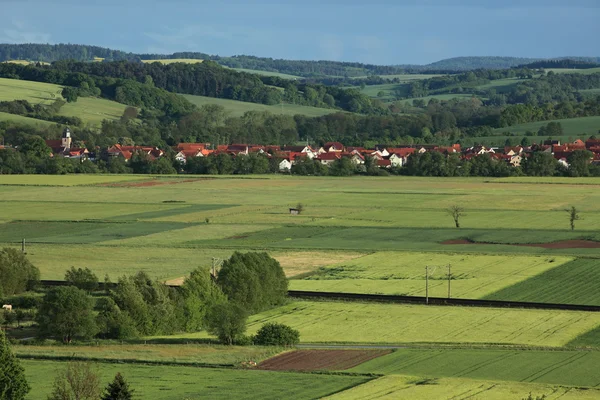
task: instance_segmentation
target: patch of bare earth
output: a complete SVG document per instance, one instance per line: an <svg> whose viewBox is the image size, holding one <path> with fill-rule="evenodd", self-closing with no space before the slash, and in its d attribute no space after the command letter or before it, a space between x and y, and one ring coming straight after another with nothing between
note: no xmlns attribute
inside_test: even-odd
<svg viewBox="0 0 600 400"><path fill-rule="evenodd" d="M515 244L504 244L507 245L519 246L534 247L539 247L549 249L563 249L586 248L600 248L600 242L593 241L587 240L565 240L561 241L546 243ZM445 245L466 244L501 244L499 243L476 242L463 239L458 239L454 240L448 240L441 243Z"/></svg>
<svg viewBox="0 0 600 400"><path fill-rule="evenodd" d="M335 264L355 259L367 255L363 253L357 253L347 252L343 253L331 252L292 252L288 253L276 253L271 255L278 260L288 278L294 276L311 272L321 267Z"/></svg>
<svg viewBox="0 0 600 400"><path fill-rule="evenodd" d="M258 369L281 371L306 371L329 370L343 370L351 368L365 362L384 355L389 354L392 350L297 350L278 355L262 362L258 365Z"/></svg>

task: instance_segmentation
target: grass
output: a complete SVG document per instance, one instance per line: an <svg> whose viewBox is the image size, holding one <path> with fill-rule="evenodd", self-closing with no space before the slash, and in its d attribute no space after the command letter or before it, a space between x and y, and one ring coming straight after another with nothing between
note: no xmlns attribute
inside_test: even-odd
<svg viewBox="0 0 600 400"><path fill-rule="evenodd" d="M202 106L208 104L215 104L223 106L230 116L235 117L241 116L248 111L256 111L260 112L267 111L276 114L280 114L292 116L297 114L313 117L339 112L340 110L313 107L289 104L277 105L267 105L226 99L222 99L202 96L190 95L181 95L196 106Z"/></svg>
<svg viewBox="0 0 600 400"><path fill-rule="evenodd" d="M92 185L107 183L111 183L135 181L143 181L151 178L147 176L117 175L71 175L67 176L53 175L0 175L0 185L44 186L69 186Z"/></svg>
<svg viewBox="0 0 600 400"><path fill-rule="evenodd" d="M583 312L563 311L478 308L387 304L348 302L324 302L296 301L285 306L250 317L248 329L249 333L256 332L264 323L271 322L282 323L299 330L302 342L307 343L469 343L561 347L565 345L580 335L600 325L600 314ZM179 335L182 338L207 337L205 333Z"/></svg>
<svg viewBox="0 0 600 400"><path fill-rule="evenodd" d="M269 71L258 70L239 68L231 68L239 72L243 72L248 73L265 76L272 76L281 78L286 79L290 79L294 80L299 79L304 79L303 77L299 76L282 73Z"/></svg>
<svg viewBox="0 0 600 400"><path fill-rule="evenodd" d="M463 378L443 378L435 379L412 376L391 375L382 377L326 398L330 400L357 400L412 399L416 400L447 399L463 400L468 399L502 400L511 399L526 399L529 395L538 396L545 395L544 399L579 400L596 399L600 394L600 390L574 387L568 387L539 384L506 382L487 380L475 380Z"/></svg>
<svg viewBox="0 0 600 400"><path fill-rule="evenodd" d="M400 100L402 101L411 105L412 105L414 100L424 100L426 105L430 100L434 98L440 100L440 101L451 100L456 98L461 99L467 99L478 96L471 94L441 94L437 95L434 95L408 99Z"/></svg>
<svg viewBox="0 0 600 400"><path fill-rule="evenodd" d="M600 67L596 67L598 68L580 69L558 68L552 68L546 69L547 72L552 71L555 73L567 73L571 74L575 73L580 74L592 74L600 72Z"/></svg>
<svg viewBox="0 0 600 400"><path fill-rule="evenodd" d="M259 362L282 351L278 347L234 346L200 345L196 344L162 345L154 344L150 345L142 344L101 344L88 346L82 345L56 345L52 346L18 345L12 347L14 353L21 357L79 357L100 360L119 360L124 363L130 360L140 361L191 364L195 363L220 365L229 364L237 366L243 362L248 361Z"/></svg>
<svg viewBox="0 0 600 400"><path fill-rule="evenodd" d="M0 112L0 121L8 121L13 122L24 125L35 126L40 126L55 125L55 123L53 122L31 118L15 114L6 113L4 112Z"/></svg>
<svg viewBox="0 0 600 400"><path fill-rule="evenodd" d="M510 300L555 303L600 305L600 292L596 289L600 278L600 260L594 259L579 259L574 261L557 266L542 273L500 290L485 297L486 299L499 300Z"/></svg>
<svg viewBox="0 0 600 400"><path fill-rule="evenodd" d="M142 60L143 63L152 63L157 62L162 64L183 63L190 64L201 63L204 61L200 59L157 59L159 60L153 59L149 59L151 60Z"/></svg>
<svg viewBox="0 0 600 400"><path fill-rule="evenodd" d="M364 373L411 375L431 377L443 377L498 380L592 387L600 386L600 379L597 374L595 366L600 362L600 351L570 351L483 349L398 349L392 353L366 362L349 371Z"/></svg>
<svg viewBox="0 0 600 400"><path fill-rule="evenodd" d="M220 369L208 369L178 366L138 365L99 363L97 367L103 386L112 380L117 372L121 372L135 392L136 397L142 399L172 400L191 399L230 399L234 398L255 399L281 399L284 392L286 399L320 398L367 381L369 379L361 376L346 376L293 373L283 373L264 371ZM64 362L29 360L23 360L22 364L25 368L27 379L33 389L27 398L33 400L46 399L52 389L52 384L57 372L66 367Z"/></svg>
<svg viewBox="0 0 600 400"><path fill-rule="evenodd" d="M62 99L61 94L63 87L59 85L39 82L0 78L0 101L26 100L33 104L49 104L58 99ZM104 99L88 97L79 97L77 101L73 103L67 103L62 107L58 115L69 116L76 116L82 119L84 123L90 124L92 126L99 126L104 119L114 120L120 118L127 106L117 102ZM36 122L48 124L55 124L51 122L23 117L18 115L0 113L0 119L17 121L30 124Z"/></svg>
<svg viewBox="0 0 600 400"><path fill-rule="evenodd" d="M291 280L291 289L361 293L400 294L418 296L424 295L425 287L425 265L430 267L429 295L435 297L446 297L448 292L447 275L447 264L451 265L451 285L452 297L463 298L476 298L493 293L508 286L512 287L519 282L530 280L537 275L571 260L565 257L500 256L469 254L443 254L400 252L379 252L353 260L322 268L303 280ZM501 299L513 299L505 296Z"/></svg>
<svg viewBox="0 0 600 400"><path fill-rule="evenodd" d="M499 128L494 130L494 133L500 135L503 133L508 132L518 135L523 135L528 131L537 132L539 128L546 125L550 122L557 122L561 124L564 132L563 137L569 136L575 138L587 139L591 135L596 134L600 128L600 116L594 116L590 117L585 117L566 119L562 119L550 121L542 121L516 125L504 128ZM547 137L528 137L532 141L538 141L547 139Z"/></svg>

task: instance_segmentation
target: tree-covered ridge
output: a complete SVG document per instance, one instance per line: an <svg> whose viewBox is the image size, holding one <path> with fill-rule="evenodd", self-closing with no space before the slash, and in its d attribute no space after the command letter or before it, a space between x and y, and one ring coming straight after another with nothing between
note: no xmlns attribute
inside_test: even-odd
<svg viewBox="0 0 600 400"><path fill-rule="evenodd" d="M567 59L562 59L542 60L520 66L521 67L533 69L551 68L570 69L588 69L593 68L600 67L599 60L598 58L582 59L573 59L565 58Z"/></svg>
<svg viewBox="0 0 600 400"><path fill-rule="evenodd" d="M427 71L441 71L452 72L479 69L505 69L543 60L538 58L506 57L483 56L479 57L458 57L442 60L426 65L415 65L409 64L384 66L354 62L345 62L322 60L289 60L241 55L226 57L198 52L178 52L171 54L137 54L95 46L70 44L0 44L0 61L15 60L24 60L50 62L69 59L80 61L92 61L95 57L110 61L117 61L121 60L136 61L158 59L178 59L185 58L192 59L211 60L228 67L250 69L282 73L306 77L323 77L327 76L344 77L355 77L373 75L388 75ZM572 60L588 62L600 62L600 57L567 57Z"/></svg>

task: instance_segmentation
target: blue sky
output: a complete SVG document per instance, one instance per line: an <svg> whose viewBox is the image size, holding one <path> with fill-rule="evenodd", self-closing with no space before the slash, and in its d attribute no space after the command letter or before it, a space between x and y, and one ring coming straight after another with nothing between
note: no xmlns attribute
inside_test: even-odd
<svg viewBox="0 0 600 400"><path fill-rule="evenodd" d="M599 36L600 32L600 0L495 0L403 0L342 1L330 0L246 1L234 0L212 1L173 0L168 2L149 0L0 0L0 43L20 43L27 42L91 44L134 52L170 53L177 51L198 51L211 54L228 55L244 54L289 59L321 59L381 64L424 64L450 57L484 55L535 57L580 56L600 56Z"/></svg>

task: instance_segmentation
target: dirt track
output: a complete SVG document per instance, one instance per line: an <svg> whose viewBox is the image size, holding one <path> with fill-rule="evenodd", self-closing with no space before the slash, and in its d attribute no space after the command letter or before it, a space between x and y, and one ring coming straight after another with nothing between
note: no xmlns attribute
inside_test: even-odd
<svg viewBox="0 0 600 400"><path fill-rule="evenodd" d="M392 350L296 350L290 352L284 353L271 358L264 361L258 365L258 369L270 370L289 371L343 370L348 369L375 358L390 353Z"/></svg>
<svg viewBox="0 0 600 400"><path fill-rule="evenodd" d="M441 243L447 245L465 244L474 245L482 245L497 244L518 246L535 247L539 247L549 249L563 249L586 248L600 248L600 242L585 240L567 240L555 242L547 243L516 244L489 243L487 242L475 242L463 239L458 239L454 240L448 240Z"/></svg>

